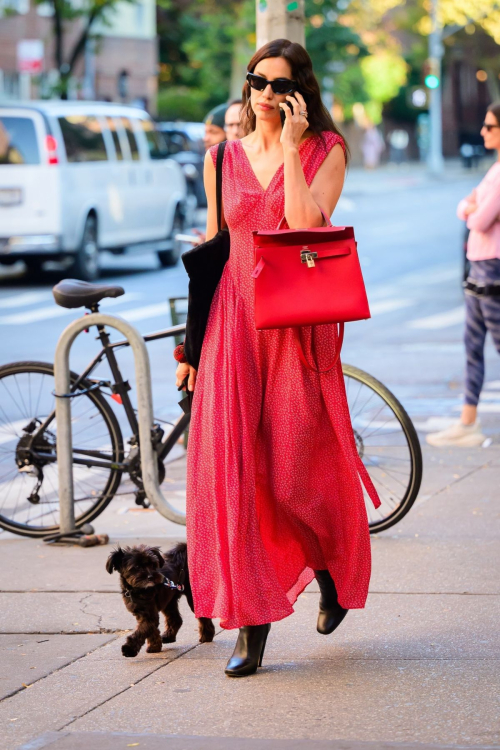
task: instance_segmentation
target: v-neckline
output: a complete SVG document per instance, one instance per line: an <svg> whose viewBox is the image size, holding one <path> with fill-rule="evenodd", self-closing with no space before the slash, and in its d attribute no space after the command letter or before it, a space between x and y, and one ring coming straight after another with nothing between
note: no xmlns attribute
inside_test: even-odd
<svg viewBox="0 0 500 750"><path fill-rule="evenodd" d="M284 162L281 163L273 175L271 179L266 188L264 188L258 179L256 174L253 168L243 145L241 139L237 139L239 144L255 181L260 188L263 194L267 193L279 173L280 173L284 166ZM299 144L299 152L303 145L316 136L312 135L307 138Z"/></svg>

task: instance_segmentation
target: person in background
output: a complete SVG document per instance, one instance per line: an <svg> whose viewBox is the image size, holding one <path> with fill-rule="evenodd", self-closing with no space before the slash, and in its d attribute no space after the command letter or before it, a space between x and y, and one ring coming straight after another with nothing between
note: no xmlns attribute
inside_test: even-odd
<svg viewBox="0 0 500 750"><path fill-rule="evenodd" d="M225 108L224 121L224 137L220 140L214 141L209 145L214 145L224 140L233 141L243 137L244 133L241 124L240 116L242 101L241 99L230 100L227 105L222 105L215 110ZM193 227L193 234L197 235L197 240L190 243L194 246L200 244L205 241L205 233ZM212 110L207 116L205 123L207 128L208 117L216 111ZM205 136L204 142L206 147L207 141ZM213 123L208 127L214 128Z"/></svg>
<svg viewBox="0 0 500 750"><path fill-rule="evenodd" d="M496 348L500 354L500 102L496 102L488 108L481 132L486 149L498 151L498 158L477 188L459 204L457 212L460 219L465 220L470 231L467 247L467 257L470 262L469 276L464 284L466 311L465 336L466 360L465 397L460 420L448 429L427 435L427 442L434 446L456 446L469 447L481 445L485 439L476 414L485 374L484 349L486 334L490 332Z"/></svg>
<svg viewBox="0 0 500 750"><path fill-rule="evenodd" d="M241 122L241 113L242 99L236 99L229 101L225 116L225 125L224 127L226 135L226 140L231 141L238 140L244 136L244 133Z"/></svg>
<svg viewBox="0 0 500 750"><path fill-rule="evenodd" d="M204 119L205 127L205 134L203 140L206 151L212 146L226 140L226 134L224 129L225 123L225 117L228 106L227 104L222 104L214 108L208 113Z"/></svg>
<svg viewBox="0 0 500 750"><path fill-rule="evenodd" d="M365 131L362 142L362 149L364 165L365 169L373 169L379 166L381 155L385 147L384 140L378 129L371 121Z"/></svg>

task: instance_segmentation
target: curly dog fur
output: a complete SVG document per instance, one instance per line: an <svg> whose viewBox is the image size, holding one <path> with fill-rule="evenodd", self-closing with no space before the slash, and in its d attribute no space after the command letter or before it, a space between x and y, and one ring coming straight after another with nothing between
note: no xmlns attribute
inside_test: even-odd
<svg viewBox="0 0 500 750"><path fill-rule="evenodd" d="M120 575L121 590L125 607L137 618L137 626L134 632L129 635L122 647L122 654L127 657L136 657L147 639L147 653L161 652L163 643L173 643L183 622L178 608L180 596L185 595L191 609L194 613L194 607L187 562L187 547L185 543L180 543L166 553L162 553L159 548L142 545L132 547L118 548L109 555L106 565L107 572L112 574L115 569ZM198 618L200 642L211 642L216 634L211 618ZM165 585L165 579L184 585L183 591ZM165 618L165 630L160 636L159 615L161 611Z"/></svg>

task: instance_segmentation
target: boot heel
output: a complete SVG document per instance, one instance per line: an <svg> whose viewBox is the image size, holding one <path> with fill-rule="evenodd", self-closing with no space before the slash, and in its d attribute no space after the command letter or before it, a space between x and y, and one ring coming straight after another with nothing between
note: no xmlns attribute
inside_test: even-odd
<svg viewBox="0 0 500 750"><path fill-rule="evenodd" d="M242 677L254 674L261 665L268 635L270 628L270 624L265 625L251 626L244 626L240 628L238 637L233 654L228 663L225 670L225 674L230 677Z"/></svg>
<svg viewBox="0 0 500 750"><path fill-rule="evenodd" d="M267 641L268 634L269 634L270 627L269 625L269 629L264 639L262 646L262 648L258 664L258 667L261 667L262 665L263 658Z"/></svg>

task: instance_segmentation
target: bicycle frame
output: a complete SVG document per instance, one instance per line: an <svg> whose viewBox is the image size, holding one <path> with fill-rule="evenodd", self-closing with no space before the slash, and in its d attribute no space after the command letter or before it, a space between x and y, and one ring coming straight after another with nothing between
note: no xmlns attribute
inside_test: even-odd
<svg viewBox="0 0 500 750"><path fill-rule="evenodd" d="M138 441L138 425L136 415L128 393L131 389L127 381L123 380L115 354L115 349L130 347L130 342L123 340L112 343L104 326L97 326L102 348L95 358L90 362L71 387L70 394L75 393L82 382L89 379L89 377L103 360L107 360L115 382L109 384L112 392L120 397L123 406L134 438ZM109 460L109 456L98 451L84 450L73 446L73 452L82 457L73 456L73 463L125 471L128 469L128 463L117 463ZM156 450L159 460L163 461L187 426L190 420L189 415L182 414L173 425L173 429L169 432L164 441L159 441ZM178 325L150 334L146 334L143 338L146 343L175 336L185 332L185 325ZM55 418L55 409L36 430L33 434L33 438L44 432ZM35 456L55 462L57 458L55 454L39 453L34 452ZM97 384L109 385L103 381L93 381Z"/></svg>

